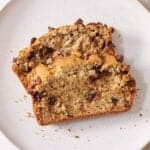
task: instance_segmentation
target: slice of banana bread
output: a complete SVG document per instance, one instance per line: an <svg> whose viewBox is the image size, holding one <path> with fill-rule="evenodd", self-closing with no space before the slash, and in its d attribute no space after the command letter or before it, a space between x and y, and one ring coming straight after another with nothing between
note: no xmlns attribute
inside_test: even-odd
<svg viewBox="0 0 150 150"><path fill-rule="evenodd" d="M78 20L74 25L60 27L55 29L51 27L49 32L38 39L33 38L29 47L24 49L19 53L18 57L14 59L13 70L19 77L24 86L33 99L33 108L39 124L44 125L65 120L80 118L84 118L88 116L94 116L100 114L116 112L122 112L127 110L131 107L136 91L136 85L134 80L129 71L129 66L122 63L123 57L116 54L115 55L114 46L111 41L113 29L99 23L91 23L86 25L82 24L82 20Z"/></svg>

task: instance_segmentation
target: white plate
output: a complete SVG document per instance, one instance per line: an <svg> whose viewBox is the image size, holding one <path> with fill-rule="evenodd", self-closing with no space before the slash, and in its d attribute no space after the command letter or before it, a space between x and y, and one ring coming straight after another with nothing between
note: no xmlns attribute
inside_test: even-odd
<svg viewBox="0 0 150 150"><path fill-rule="evenodd" d="M48 149L56 150L63 149L68 150L79 149L77 150L106 149L118 150L123 149L133 150L140 149L144 144L150 140L150 101L149 103L150 92L150 17L148 13L138 2L129 0L124 1L116 0L88 0L22 0L15 0L6 7L0 14L0 97L0 128L20 149L35 150L50 150ZM112 26L116 27L117 31L114 38L119 53L125 54L125 62L131 65L132 71L136 79L138 88L138 95L130 112L114 115L109 115L96 118L57 124L43 127L38 125L35 119L27 116L28 112L32 112L31 96L23 97L27 94L16 76L13 73L11 69L11 63L12 57L18 53L18 50L29 44L31 37L38 36L47 31L47 25L56 26L73 22L79 17L83 18L86 22L93 21L100 21ZM138 115L142 113L142 118ZM71 128L71 132L67 131ZM79 138L75 138L75 136L79 136Z"/></svg>

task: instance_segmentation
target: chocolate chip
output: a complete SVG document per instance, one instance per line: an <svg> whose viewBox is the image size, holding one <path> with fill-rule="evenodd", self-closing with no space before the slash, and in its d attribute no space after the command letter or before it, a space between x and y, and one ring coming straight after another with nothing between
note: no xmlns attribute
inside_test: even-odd
<svg viewBox="0 0 150 150"><path fill-rule="evenodd" d="M97 80L98 78L98 76L96 75L90 75L89 78L90 82L93 82Z"/></svg>
<svg viewBox="0 0 150 150"><path fill-rule="evenodd" d="M114 106L115 105L116 106L119 100L116 98L112 97L111 100Z"/></svg>
<svg viewBox="0 0 150 150"><path fill-rule="evenodd" d="M99 71L98 74L98 78L100 79L105 77L111 75L111 72L106 71L108 70L102 70L104 71Z"/></svg>
<svg viewBox="0 0 150 150"><path fill-rule="evenodd" d="M136 83L134 79L127 81L126 85L129 87L135 87L136 85Z"/></svg>
<svg viewBox="0 0 150 150"><path fill-rule="evenodd" d="M110 40L106 41L106 45L110 48L113 48L111 49L115 48L115 45L111 42L113 41Z"/></svg>
<svg viewBox="0 0 150 150"><path fill-rule="evenodd" d="M74 23L77 24L83 24L83 20L80 18Z"/></svg>
<svg viewBox="0 0 150 150"><path fill-rule="evenodd" d="M50 53L54 52L54 49L51 47L44 47L45 48L41 48L39 51L39 56L42 57Z"/></svg>
<svg viewBox="0 0 150 150"><path fill-rule="evenodd" d="M46 61L47 66L48 65L52 63L52 58L48 58Z"/></svg>
<svg viewBox="0 0 150 150"><path fill-rule="evenodd" d="M72 33L70 33L71 38L74 34Z"/></svg>
<svg viewBox="0 0 150 150"><path fill-rule="evenodd" d="M107 24L103 24L105 25L103 26L107 28Z"/></svg>
<svg viewBox="0 0 150 150"><path fill-rule="evenodd" d="M117 55L116 57L117 61L122 62L123 62L124 57L122 56L124 55Z"/></svg>
<svg viewBox="0 0 150 150"><path fill-rule="evenodd" d="M122 65L121 67L121 71L123 74L127 74L129 71L130 66L128 65Z"/></svg>
<svg viewBox="0 0 150 150"><path fill-rule="evenodd" d="M33 44L36 40L38 38L34 37L32 38L30 43Z"/></svg>
<svg viewBox="0 0 150 150"><path fill-rule="evenodd" d="M37 91L32 90L30 91L29 92L35 100L41 101L42 95L42 94Z"/></svg>
<svg viewBox="0 0 150 150"><path fill-rule="evenodd" d="M56 103L56 97L55 96L51 96L49 97L48 98L48 104L53 105Z"/></svg>
<svg viewBox="0 0 150 150"><path fill-rule="evenodd" d="M93 66L92 69L93 69L97 72L95 73L99 73L101 68L101 67L102 66L97 64Z"/></svg>
<svg viewBox="0 0 150 150"><path fill-rule="evenodd" d="M105 41L103 41L100 48L103 49L105 48Z"/></svg>
<svg viewBox="0 0 150 150"><path fill-rule="evenodd" d="M94 66L93 67L93 68L95 71L98 77L96 78L100 79L106 76L112 75L111 74L111 72L109 72L106 70L101 71L100 68L101 70L101 65L96 65Z"/></svg>
<svg viewBox="0 0 150 150"><path fill-rule="evenodd" d="M68 114L67 116L71 118L73 118L73 114Z"/></svg>
<svg viewBox="0 0 150 150"><path fill-rule="evenodd" d="M41 91L36 91L32 90L27 92L29 92L29 94L31 94L34 99L38 101L42 101L41 100L45 95L46 97L46 92L44 91L39 92Z"/></svg>
<svg viewBox="0 0 150 150"><path fill-rule="evenodd" d="M13 59L13 63L17 62L17 58L15 56Z"/></svg>
<svg viewBox="0 0 150 150"><path fill-rule="evenodd" d="M27 55L27 57L26 55L27 60L31 60L34 56L35 55L33 51L30 51Z"/></svg>
<svg viewBox="0 0 150 150"><path fill-rule="evenodd" d="M88 103L89 102L90 102L96 97L97 93L97 91L93 90L91 90L91 92L90 90L87 96Z"/></svg>
<svg viewBox="0 0 150 150"><path fill-rule="evenodd" d="M95 36L99 36L99 32L96 32Z"/></svg>
<svg viewBox="0 0 150 150"><path fill-rule="evenodd" d="M56 29L53 27L48 26L48 30L50 31Z"/></svg>
<svg viewBox="0 0 150 150"><path fill-rule="evenodd" d="M112 27L110 27L112 33L116 30Z"/></svg>

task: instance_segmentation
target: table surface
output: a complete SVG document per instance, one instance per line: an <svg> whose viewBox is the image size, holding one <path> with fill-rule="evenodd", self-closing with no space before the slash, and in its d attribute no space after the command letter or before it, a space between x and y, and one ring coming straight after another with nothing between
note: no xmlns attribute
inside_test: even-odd
<svg viewBox="0 0 150 150"><path fill-rule="evenodd" d="M11 144L7 138L1 133L1 130L0 133L0 149L7 150L16 150L18 149L14 147L13 144ZM146 9L150 11L150 0L139 0L143 5ZM7 3L11 0L0 0L0 11ZM145 149L143 150L148 150L150 147L146 147L146 149L144 148ZM148 145L150 146L149 143Z"/></svg>

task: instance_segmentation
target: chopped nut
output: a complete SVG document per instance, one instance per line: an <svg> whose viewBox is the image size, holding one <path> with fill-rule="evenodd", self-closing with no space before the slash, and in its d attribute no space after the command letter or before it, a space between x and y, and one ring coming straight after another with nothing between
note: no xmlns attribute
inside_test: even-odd
<svg viewBox="0 0 150 150"><path fill-rule="evenodd" d="M47 65L52 63L52 58L48 58L46 61L46 63Z"/></svg>
<svg viewBox="0 0 150 150"><path fill-rule="evenodd" d="M115 105L116 106L119 100L116 98L112 97L111 100L114 106Z"/></svg>
<svg viewBox="0 0 150 150"><path fill-rule="evenodd" d="M124 55L117 55L116 57L117 61L122 62L123 62L124 57L122 56Z"/></svg>
<svg viewBox="0 0 150 150"><path fill-rule="evenodd" d="M74 23L77 24L83 24L83 20L80 18Z"/></svg>
<svg viewBox="0 0 150 150"><path fill-rule="evenodd" d="M34 37L32 38L30 43L33 44L36 40L38 38Z"/></svg>
<svg viewBox="0 0 150 150"><path fill-rule="evenodd" d="M52 96L48 97L47 101L48 99L48 104L53 105L56 103L56 97L55 96Z"/></svg>
<svg viewBox="0 0 150 150"><path fill-rule="evenodd" d="M23 66L22 71L26 73L30 72L32 69L33 68L29 67L28 63L25 63Z"/></svg>
<svg viewBox="0 0 150 150"><path fill-rule="evenodd" d="M31 69L32 68L35 66L35 63L32 61L30 61L28 65Z"/></svg>
<svg viewBox="0 0 150 150"><path fill-rule="evenodd" d="M93 90L92 90L88 93L87 98L88 102L90 102L96 97L97 93L97 91Z"/></svg>

